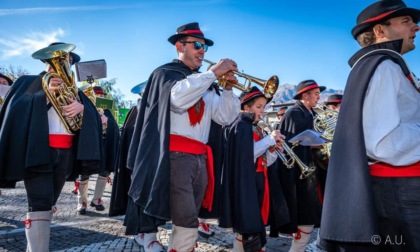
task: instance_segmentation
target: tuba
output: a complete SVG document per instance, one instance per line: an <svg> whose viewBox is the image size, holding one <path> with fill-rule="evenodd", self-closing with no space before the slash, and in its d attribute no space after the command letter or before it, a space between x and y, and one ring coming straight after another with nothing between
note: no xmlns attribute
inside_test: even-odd
<svg viewBox="0 0 420 252"><path fill-rule="evenodd" d="M295 146L290 147L285 141L282 146L284 150L289 157L289 159L282 153L277 149L276 153L285 165L287 168L292 169L295 164L300 168L301 172L300 179L304 179L311 175L315 170L316 169L314 165L309 166L305 165L300 159L294 152L293 149ZM271 133L272 129L269 125L263 118L264 117L260 117L260 121L258 122L258 126L263 129L263 132L266 132Z"/></svg>
<svg viewBox="0 0 420 252"><path fill-rule="evenodd" d="M332 109L325 105L317 105L314 109L317 113L317 114L314 120L314 129L319 132L321 132L321 137L326 139L329 141L323 144L323 151L325 155L329 158L331 154L331 149L333 137L338 118L338 112Z"/></svg>
<svg viewBox="0 0 420 252"><path fill-rule="evenodd" d="M258 79L258 78L242 73L235 71L234 70L234 74L245 79L245 83L244 84L238 83L233 83L233 87L242 91L247 92L251 89L251 84L254 83L262 87L263 87L263 92L266 98L269 99L273 97L276 92L278 88L279 83L279 79L277 75L273 75L267 80ZM224 88L227 83L227 81L222 79L218 79L218 85ZM210 68L217 63L215 63L211 61L204 59L202 60L204 61L209 64L208 70Z"/></svg>
<svg viewBox="0 0 420 252"><path fill-rule="evenodd" d="M80 129L82 124L82 116L81 114L71 117L63 116L63 106L69 105L68 99L72 99L80 103L80 99L78 95L78 91L74 79L74 73L70 70L69 57L69 53L76 47L71 44L57 44L39 50L32 54L33 58L41 60L48 63L55 71L47 73L43 76L42 83L43 88L49 100L69 133L74 133ZM49 80L54 77L63 79L63 83L57 92L53 93L48 90Z"/></svg>

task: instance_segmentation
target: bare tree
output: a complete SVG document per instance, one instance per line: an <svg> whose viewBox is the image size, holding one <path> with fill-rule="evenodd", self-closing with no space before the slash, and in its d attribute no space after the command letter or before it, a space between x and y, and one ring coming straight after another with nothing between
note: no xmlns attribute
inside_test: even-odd
<svg viewBox="0 0 420 252"><path fill-rule="evenodd" d="M29 74L29 71L25 69L24 70L21 66L17 66L9 65L8 67L0 66L0 73L1 73L7 76L13 80L14 81L21 76Z"/></svg>

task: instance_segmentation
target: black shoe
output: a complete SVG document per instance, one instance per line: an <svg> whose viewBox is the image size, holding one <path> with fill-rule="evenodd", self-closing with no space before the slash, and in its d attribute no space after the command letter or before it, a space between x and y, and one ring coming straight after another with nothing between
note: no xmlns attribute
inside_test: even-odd
<svg viewBox="0 0 420 252"><path fill-rule="evenodd" d="M78 206L77 212L81 215L86 215L87 210L85 209L87 208L86 205L87 205L84 201L82 204Z"/></svg>
<svg viewBox="0 0 420 252"><path fill-rule="evenodd" d="M92 202L91 202L90 206L93 207L95 207L96 211L104 211L105 209L105 208L102 204L98 205L97 205Z"/></svg>

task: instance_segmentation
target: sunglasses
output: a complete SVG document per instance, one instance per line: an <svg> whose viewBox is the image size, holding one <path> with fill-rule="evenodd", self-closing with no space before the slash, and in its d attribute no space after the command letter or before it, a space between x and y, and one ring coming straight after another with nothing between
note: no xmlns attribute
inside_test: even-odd
<svg viewBox="0 0 420 252"><path fill-rule="evenodd" d="M278 117L283 116L284 116L284 113L280 114L277 114Z"/></svg>
<svg viewBox="0 0 420 252"><path fill-rule="evenodd" d="M206 53L208 49L208 45L206 45L198 41L182 41L182 42L185 46L185 43L192 43L194 47L194 49L199 50L202 48L203 48L203 49Z"/></svg>

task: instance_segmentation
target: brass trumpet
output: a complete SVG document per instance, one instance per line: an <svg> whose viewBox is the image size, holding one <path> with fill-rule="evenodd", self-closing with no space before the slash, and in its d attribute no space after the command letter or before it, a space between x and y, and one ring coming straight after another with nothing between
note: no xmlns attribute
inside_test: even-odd
<svg viewBox="0 0 420 252"><path fill-rule="evenodd" d="M235 71L234 70L234 74L245 79L245 83L244 84L238 83L233 83L232 85L233 87L242 91L247 92L251 89L251 83L254 83L262 87L263 87L263 92L266 98L269 99L273 97L276 92L278 88L279 83L279 79L277 75L273 75L267 80L258 79L258 78L242 73ZM222 79L218 79L218 82L219 86L224 87L227 83L227 81ZM204 61L209 64L208 70L210 68L217 63L215 63L206 59L202 59Z"/></svg>
<svg viewBox="0 0 420 252"><path fill-rule="evenodd" d="M282 153L277 149L276 153L288 169L294 168L293 167L295 163L300 169L301 171L300 179L304 179L311 175L315 170L315 166L312 165L308 166L303 163L298 156L294 153L293 148L296 146L290 147L285 141L282 146L284 150L290 158L291 159L287 159L283 153ZM260 117L260 121L258 122L258 126L264 130L262 131L265 131L269 133L273 130L269 125L264 119L263 117Z"/></svg>

